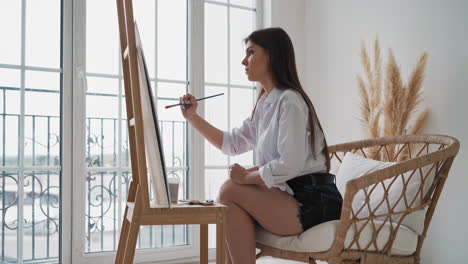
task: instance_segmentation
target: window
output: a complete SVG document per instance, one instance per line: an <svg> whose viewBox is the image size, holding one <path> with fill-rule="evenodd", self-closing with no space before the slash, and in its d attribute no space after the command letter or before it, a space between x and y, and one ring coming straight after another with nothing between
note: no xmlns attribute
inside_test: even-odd
<svg viewBox="0 0 468 264"><path fill-rule="evenodd" d="M244 73L244 67L241 62L245 55L244 39L256 28L256 16L255 1L249 0L239 1L205 1L205 95L224 93L223 97L205 101L205 119L216 127L224 131L229 131L233 128L241 125L243 120L250 116L256 97L256 89L253 83L248 81ZM227 156L213 146L205 140L205 163L204 167L205 183L205 198L210 199L216 199L220 186L228 177L228 168L231 163L238 163L245 167L252 167L254 163L253 151L233 157ZM211 248L215 247L215 226L210 224L209 237L209 243Z"/></svg>
<svg viewBox="0 0 468 264"><path fill-rule="evenodd" d="M0 41L0 57L0 217L0 263L58 263L66 250L77 263L95 263L101 260L111 260L117 247L131 173L127 129L126 111L115 0L86 1L54 0L42 1L6 0L0 2L0 25L0 34L9 41ZM134 13L140 30L147 63L156 98L168 174L182 178L179 198L195 196L215 199L220 185L226 178L228 165L235 162L251 167L255 161L252 152L233 158L227 157L193 136L195 132L189 128L177 108L164 109L165 105L176 103L180 95L189 92L208 95L223 91L225 96L205 101L199 112L220 129L227 130L239 125L250 114L255 98L255 85L246 81L240 62L244 55L243 39L258 25L256 1L237 0L215 1L161 0L156 1L134 0ZM144 226L139 236L138 248L147 250L138 252L136 262L165 259L198 255L197 242L199 238L189 225L174 226ZM70 234L74 243L60 239ZM214 231L210 230L210 245L213 246ZM177 253L165 249L177 246ZM73 185L72 195L63 191L71 189L71 181ZM200 178L203 183L194 188ZM65 101L72 106L63 106Z"/></svg>
<svg viewBox="0 0 468 264"><path fill-rule="evenodd" d="M3 37L0 46L1 53L0 60L0 160L1 164L0 181L0 263L27 263L41 261L53 262L58 260L60 244L61 222L60 192L61 170L61 99L62 81L61 0L43 1L8 0L0 2L0 33Z"/></svg>
<svg viewBox="0 0 468 264"><path fill-rule="evenodd" d="M84 57L86 68L86 121L85 151L84 155L86 169L82 179L85 183L84 190L85 194L81 202L85 202L84 222L84 252L91 253L117 250L123 213L127 199L127 193L131 179L130 155L128 141L125 97L122 68L120 58L120 44L116 4L115 0L86 1L86 37ZM163 0L155 1L133 0L134 14L142 39L144 51L156 99L167 169L170 176L182 178L179 194L181 199L187 195L187 139L186 124L178 108L164 109L165 105L172 104L178 101L179 96L187 92L189 85L187 77L187 0ZM184 245L188 245L188 228L184 225L176 226L142 226L138 239L137 248L159 248Z"/></svg>

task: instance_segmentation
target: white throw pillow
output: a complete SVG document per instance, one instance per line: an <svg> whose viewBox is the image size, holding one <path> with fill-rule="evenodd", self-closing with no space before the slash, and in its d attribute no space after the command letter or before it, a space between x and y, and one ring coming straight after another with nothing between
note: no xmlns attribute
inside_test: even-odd
<svg viewBox="0 0 468 264"><path fill-rule="evenodd" d="M339 170L336 176L337 186L339 190L344 197L346 184L348 181L359 177L372 172L378 170L385 168L396 163L391 162L383 162L371 159L367 159L359 155L349 152L345 155ZM364 217L369 215L369 211L368 208L364 208L359 212L360 208L364 205L366 196L363 190L360 190L354 197L352 205L355 214L357 212L359 217ZM370 204L372 208L375 208L378 196L382 197L380 190L375 189L371 195L371 200ZM371 189L367 189L368 193Z"/></svg>
<svg viewBox="0 0 468 264"><path fill-rule="evenodd" d="M409 206L414 198L415 200L411 206L413 208L420 206L421 195L418 191L421 181L421 177L418 170L410 179L411 171L395 179L391 178L384 181L385 186L388 190L388 198L389 204L384 198L384 189L381 183L374 187L373 186L366 188L368 194L374 189L369 197L369 202L370 210L373 211L378 207L374 213L375 215L384 214L390 211L389 206L395 212L404 211L407 203ZM380 169L396 164L395 162L384 162L365 158L359 155L347 152L336 176L337 180L337 187L344 197L346 183L351 180ZM423 228L426 208L412 213L406 216L402 223L413 229L416 233L421 234ZM360 217L367 217L370 213L368 206L361 208L365 203L366 195L362 189L355 196L352 203L353 212ZM433 180L434 172L425 181L423 192L425 194ZM403 192L403 180L407 182L406 193L406 202L405 204L405 197L400 196ZM431 164L421 169L424 176L431 167ZM402 215L396 215L391 217L393 222L397 222ZM390 185L394 179L394 182Z"/></svg>

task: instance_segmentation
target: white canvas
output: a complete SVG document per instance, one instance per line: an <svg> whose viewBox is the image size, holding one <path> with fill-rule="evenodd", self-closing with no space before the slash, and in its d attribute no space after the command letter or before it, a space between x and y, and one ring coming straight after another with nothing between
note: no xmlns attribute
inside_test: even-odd
<svg viewBox="0 0 468 264"><path fill-rule="evenodd" d="M138 55L137 57L139 73L140 93L142 112L142 116L144 131L144 137L147 163L149 166L149 171L151 179L154 201L151 206L170 208L171 207L169 195L169 191L166 172L165 168L164 157L159 130L157 111L152 99L152 95L151 84L149 80L149 76L146 65L140 36L137 26L135 22L135 32Z"/></svg>

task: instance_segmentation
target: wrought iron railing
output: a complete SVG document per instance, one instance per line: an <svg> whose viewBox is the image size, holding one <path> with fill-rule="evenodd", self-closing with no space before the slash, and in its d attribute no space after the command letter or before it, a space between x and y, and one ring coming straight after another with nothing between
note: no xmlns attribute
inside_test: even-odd
<svg viewBox="0 0 468 264"><path fill-rule="evenodd" d="M0 114L0 124L3 124L2 144L3 148L1 157L2 167L0 177L0 214L1 218L0 237L0 263L17 263L17 243L18 235L23 237L22 257L24 262L45 262L50 263L58 260L60 244L60 163L60 130L54 131L53 127L59 128L60 117L56 116L25 115L25 149L24 168L18 167L18 156L6 152L7 139L20 137L15 125L19 124L20 115L10 114ZM87 118L86 151L86 175L82 178L86 183L85 218L83 222L85 226L85 251L89 253L116 250L125 203L131 175L126 127L126 120L119 120L115 118ZM186 134L185 121L160 121L160 127L166 153L166 162L169 174L182 178L180 193L181 198L187 195L187 181ZM138 242L138 248L155 248L188 244L188 226L153 226L151 227L142 227ZM18 212L23 209L23 233L19 234L18 223ZM24 195L22 208L18 208L18 195L20 186L22 186ZM117 125L122 124L122 140L117 137ZM18 182L20 170L24 176L24 184L20 185ZM175 147L180 138L184 139L180 148ZM39 122L46 129L38 129Z"/></svg>
<svg viewBox="0 0 468 264"><path fill-rule="evenodd" d="M120 226L131 177L131 171L129 165L129 154L128 141L126 135L119 158L118 148L116 148L115 137L110 139L111 143L106 145L104 135L106 123L116 130L118 124L115 119L103 118L87 118L87 152L86 156L87 168L86 189L87 193L86 212L86 252L95 252L116 250ZM187 191L186 180L186 150L184 142L182 146L182 151L176 152L175 141L181 138L185 139L185 121L160 121L161 136L165 146L165 161L168 167L168 175L181 177L181 197L186 196ZM154 248L187 244L187 226L150 226L141 228L146 231L139 234L138 248ZM112 153L108 152L107 157L104 153L106 148L112 148ZM167 130L171 131L170 135L166 134ZM123 125L127 123L124 119ZM150 187L150 194L153 192Z"/></svg>

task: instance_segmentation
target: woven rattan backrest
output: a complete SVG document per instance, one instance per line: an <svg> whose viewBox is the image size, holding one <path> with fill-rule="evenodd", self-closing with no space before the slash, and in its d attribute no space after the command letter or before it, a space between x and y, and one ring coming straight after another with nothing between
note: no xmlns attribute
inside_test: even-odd
<svg viewBox="0 0 468 264"><path fill-rule="evenodd" d="M396 235L400 227L407 217L417 210L427 209L423 231L419 238L418 245L418 252L421 247L436 205L454 158L459 150L459 142L455 138L441 135L413 135L409 136L391 137L365 140L331 146L329 148L331 158L332 168L340 165L346 153L351 152L372 159L395 162L397 163L384 169L373 172L347 182L344 197L341 223L334 246L335 250L343 249L347 250L354 246L361 250L374 250L382 253L389 254ZM385 225L390 225L390 234L383 248L377 246L377 238ZM364 244L360 243L359 238L365 227L372 230L373 238ZM419 183L415 193L407 194L408 185L415 182ZM366 198L360 207L353 204L353 199L360 196ZM354 229L354 237L347 239L347 246L344 242L346 234L350 227ZM399 190L395 200L391 200L389 196L395 196L395 190Z"/></svg>

